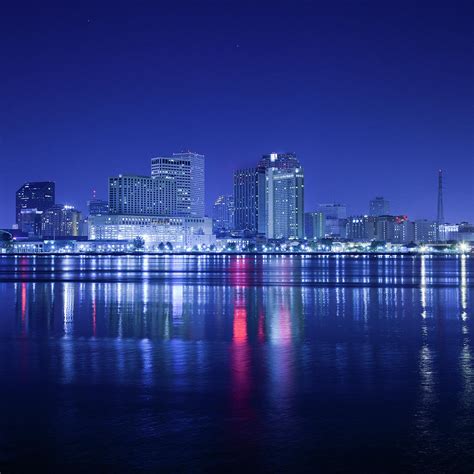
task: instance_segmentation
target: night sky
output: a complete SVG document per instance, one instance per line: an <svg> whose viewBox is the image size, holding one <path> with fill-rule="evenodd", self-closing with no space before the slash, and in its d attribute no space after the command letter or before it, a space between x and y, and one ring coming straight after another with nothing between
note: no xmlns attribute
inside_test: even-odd
<svg viewBox="0 0 474 474"><path fill-rule="evenodd" d="M382 194L392 202L392 211L413 217L436 217L437 168L445 171L445 214L447 221L474 220L474 2L440 2L391 1L257 2L234 1L197 2L3 2L0 8L0 227L14 223L14 192L24 181L55 180L58 202L72 204L83 210L93 188L105 199L108 176L124 173L149 174L151 157L187 149L205 154L208 210L218 194L231 192L233 169L256 164L262 153L296 151L306 171L306 210L314 210L318 202L345 201L351 213L367 213L368 199Z"/></svg>

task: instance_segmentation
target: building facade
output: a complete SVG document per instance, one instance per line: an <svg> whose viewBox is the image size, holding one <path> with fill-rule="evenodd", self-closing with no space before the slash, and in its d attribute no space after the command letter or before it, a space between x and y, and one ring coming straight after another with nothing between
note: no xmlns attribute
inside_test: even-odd
<svg viewBox="0 0 474 474"><path fill-rule="evenodd" d="M324 213L315 211L317 212L309 212L305 213L305 237L308 239L321 239L325 237L326 225L326 219Z"/></svg>
<svg viewBox="0 0 474 474"><path fill-rule="evenodd" d="M87 203L89 214L90 215L95 215L108 214L109 210L109 206L107 201L93 197L95 198L90 199Z"/></svg>
<svg viewBox="0 0 474 474"><path fill-rule="evenodd" d="M42 213L41 229L42 237L44 238L71 237L76 237L80 235L80 231L81 213L72 206L57 204Z"/></svg>
<svg viewBox="0 0 474 474"><path fill-rule="evenodd" d="M16 192L16 223L20 224L21 210L30 209L35 209L38 211L45 211L55 204L55 182L29 182L22 185Z"/></svg>
<svg viewBox="0 0 474 474"><path fill-rule="evenodd" d="M220 195L216 200L213 207L213 226L214 232L219 233L228 233L232 231L234 227L234 195Z"/></svg>
<svg viewBox="0 0 474 474"><path fill-rule="evenodd" d="M346 235L348 240L355 241L368 241L375 240L376 231L375 228L375 218L371 216L362 215L360 216L351 216L347 218L346 227Z"/></svg>
<svg viewBox="0 0 474 474"><path fill-rule="evenodd" d="M116 177L109 178L109 214L137 215L154 215L171 216L176 215L177 205L177 198L176 183L173 177L161 177L153 178L145 176L127 175L120 175Z"/></svg>
<svg viewBox="0 0 474 474"><path fill-rule="evenodd" d="M414 221L414 241L418 243L432 243L438 240L437 222L425 219L419 219Z"/></svg>
<svg viewBox="0 0 474 474"><path fill-rule="evenodd" d="M151 174L152 178L172 178L176 183L176 210L175 215L180 216L192 216L203 217L205 213L205 159L204 155L190 152L184 152L180 153L174 153L170 156L156 157L151 160Z"/></svg>
<svg viewBox="0 0 474 474"><path fill-rule="evenodd" d="M373 199L369 201L369 215L375 217L389 215L390 213L390 204L388 200L381 196L378 196Z"/></svg>
<svg viewBox="0 0 474 474"><path fill-rule="evenodd" d="M274 153L264 154L261 159L257 167L265 170L270 168L285 169L291 169L300 168L301 166L296 154L291 152L286 153Z"/></svg>
<svg viewBox="0 0 474 474"><path fill-rule="evenodd" d="M300 167L298 168L268 168L266 171L266 236L270 239L287 239L291 238L300 239L304 238L304 170Z"/></svg>
<svg viewBox="0 0 474 474"><path fill-rule="evenodd" d="M39 211L36 209L21 209L19 219L17 223L18 224L18 228L21 232L25 233L30 237L38 237L42 235L42 221L43 211Z"/></svg>
<svg viewBox="0 0 474 474"><path fill-rule="evenodd" d="M239 232L255 235L259 234L261 235L265 234L266 227L265 210L265 192L266 188L265 175L265 171L258 168L246 168L235 171L233 183L234 191L234 229Z"/></svg>
<svg viewBox="0 0 474 474"><path fill-rule="evenodd" d="M319 212L322 212L325 216L326 227L325 232L327 237L346 238L346 229L347 207L345 204L337 203L325 203L323 204L319 204L318 208Z"/></svg>
<svg viewBox="0 0 474 474"><path fill-rule="evenodd" d="M89 240L118 241L132 241L138 237L143 238L147 250L157 250L161 244L171 244L175 250L185 250L191 247L204 245L209 246L215 243L215 237L212 232L212 220L205 217L169 217L163 216L159 217L140 215L98 215L89 217Z"/></svg>

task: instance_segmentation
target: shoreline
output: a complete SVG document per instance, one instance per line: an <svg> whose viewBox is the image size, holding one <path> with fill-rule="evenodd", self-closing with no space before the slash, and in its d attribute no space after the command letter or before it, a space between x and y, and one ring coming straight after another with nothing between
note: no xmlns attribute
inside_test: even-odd
<svg viewBox="0 0 474 474"><path fill-rule="evenodd" d="M302 256L304 257L317 256L405 256L447 256L455 257L462 256L470 256L472 252L441 252L431 251L421 252L415 251L411 252L330 252L316 251L307 253L299 252L171 252L167 253L147 252L53 252L45 252L37 253L33 252L15 253L0 253L0 257L40 256L40 257L63 256L71 256L84 257L89 256L93 257L102 256L132 256L136 257L143 256L166 257L181 256L210 256L214 257L223 256Z"/></svg>

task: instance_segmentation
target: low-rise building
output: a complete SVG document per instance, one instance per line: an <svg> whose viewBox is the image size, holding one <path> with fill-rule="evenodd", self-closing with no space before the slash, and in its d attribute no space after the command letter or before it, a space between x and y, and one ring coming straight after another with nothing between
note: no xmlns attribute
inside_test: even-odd
<svg viewBox="0 0 474 474"><path fill-rule="evenodd" d="M212 232L212 219L205 217L181 217L130 215L98 215L89 217L89 240L120 241L132 241L138 237L143 238L145 250L157 250L162 245L170 244L176 250L184 250L195 247L209 246L215 243L215 237Z"/></svg>

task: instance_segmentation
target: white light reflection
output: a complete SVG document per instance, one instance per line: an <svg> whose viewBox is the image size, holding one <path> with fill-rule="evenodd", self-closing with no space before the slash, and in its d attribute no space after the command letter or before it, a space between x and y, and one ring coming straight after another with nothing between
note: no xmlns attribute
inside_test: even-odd
<svg viewBox="0 0 474 474"><path fill-rule="evenodd" d="M64 336L67 337L72 333L73 329L74 298L74 283L70 282L64 282L63 285L63 322Z"/></svg>
<svg viewBox="0 0 474 474"><path fill-rule="evenodd" d="M424 320L427 316L427 310L426 312L427 304L427 289L426 284L427 286L426 267L426 255L421 255L421 279L420 283L421 297L421 303L422 311L421 315Z"/></svg>
<svg viewBox="0 0 474 474"><path fill-rule="evenodd" d="M460 258L460 264L461 268L460 273L460 288L461 310L461 319L466 322L467 318L467 273L466 262L467 256L463 254Z"/></svg>

